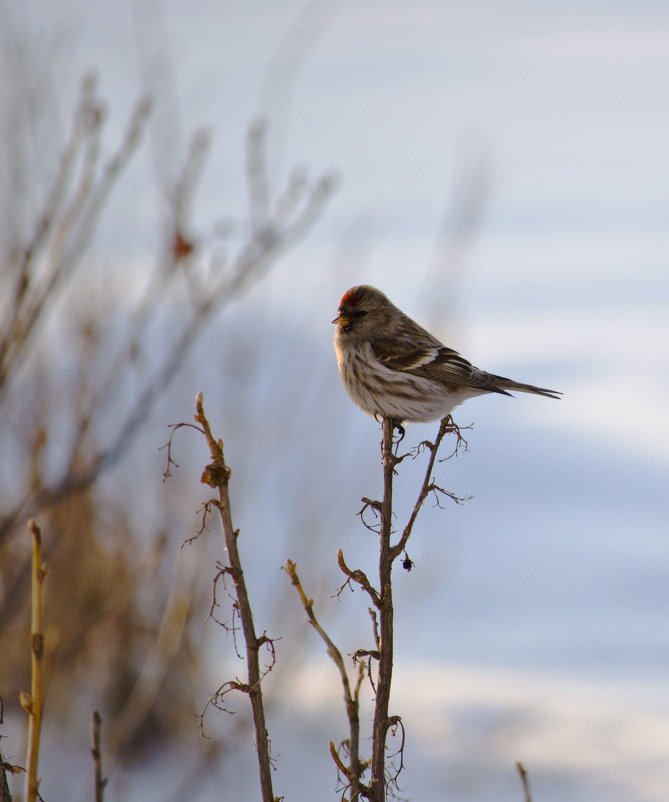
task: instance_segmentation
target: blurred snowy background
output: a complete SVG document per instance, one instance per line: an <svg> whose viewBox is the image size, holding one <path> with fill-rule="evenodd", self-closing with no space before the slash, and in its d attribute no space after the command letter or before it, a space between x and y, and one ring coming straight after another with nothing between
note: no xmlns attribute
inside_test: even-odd
<svg viewBox="0 0 669 802"><path fill-rule="evenodd" d="M163 192L195 129L206 125L212 144L193 206L194 240L224 219L244 220L248 200L243 148L250 123L266 119L269 186L279 188L296 165L312 176L337 175L337 188L310 230L262 278L211 321L120 463L101 478L95 502L120 498L142 555L141 533L163 533L162 576L199 587L191 614L201 684L186 691L197 713L216 686L238 670L229 638L206 619L219 535L179 552L180 543L196 529L204 446L182 437L174 455L181 467L166 485L161 484L167 424L190 419L198 390L234 470L233 497L258 628L278 637L278 667L266 680L270 734L277 759L275 791L292 799L337 799L328 742L346 734L338 681L279 567L293 558L327 628L347 653L369 642L365 599L359 593L331 599L341 580L334 555L341 546L350 564L372 565L375 545L356 517L361 496L379 494L379 427L352 406L339 382L331 342L338 298L353 283L374 283L411 316L484 369L565 392L560 403L533 397L475 399L456 412L457 423L469 425L469 452L438 467L438 482L472 501L424 511L409 548L415 569L397 576L395 685L391 709L403 717L408 739L401 785L407 799L511 802L523 798L514 762L526 764L535 802L661 802L669 786L669 431L666 400L669 387L669 7L662 3L531 2L269 2L2 0L3 52L21 52L44 84L50 122L35 160L35 196L44 196L67 133L83 73L94 69L107 109L106 144L118 143L134 102L147 90L154 98L150 134L113 195L71 294L51 315L42 360L71 372L78 359L60 340L73 311L91 308L112 330L152 261L164 222ZM183 782L190 800L259 798L245 699L235 717L213 716L212 727L225 746L210 756L186 708L168 748L148 740L135 765L109 760L109 799L177 799ZM42 793L49 801L90 798L87 718L63 725L47 699ZM21 764L20 712L11 712L13 686L5 684L4 756ZM404 464L400 476L399 515L411 505L421 467ZM6 489L22 467L9 447L2 458ZM411 446L434 434L435 426L411 426L406 441ZM183 297L168 302L166 321L180 321ZM58 460L58 438L51 439L44 460ZM159 326L151 342L157 360L163 340ZM16 126L4 107L3 137ZM5 71L2 84L16 86L18 77ZM12 555L27 538L13 535Z"/></svg>

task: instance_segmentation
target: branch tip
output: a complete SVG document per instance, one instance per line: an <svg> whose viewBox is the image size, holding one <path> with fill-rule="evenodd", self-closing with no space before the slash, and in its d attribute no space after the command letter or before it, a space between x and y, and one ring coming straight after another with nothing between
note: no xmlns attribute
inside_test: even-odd
<svg viewBox="0 0 669 802"><path fill-rule="evenodd" d="M28 528L31 533L35 539L41 542L41 530L35 519L31 518L28 522Z"/></svg>

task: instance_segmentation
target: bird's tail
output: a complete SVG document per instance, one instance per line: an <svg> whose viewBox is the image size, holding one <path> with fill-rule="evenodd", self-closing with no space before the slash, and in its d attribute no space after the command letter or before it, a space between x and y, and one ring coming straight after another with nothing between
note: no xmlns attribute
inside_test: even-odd
<svg viewBox="0 0 669 802"><path fill-rule="evenodd" d="M561 391L556 391L538 387L529 384L521 383L503 377L495 376L490 376L489 380L497 392L504 394L509 394L505 391L514 391L535 394L559 400L562 395Z"/></svg>

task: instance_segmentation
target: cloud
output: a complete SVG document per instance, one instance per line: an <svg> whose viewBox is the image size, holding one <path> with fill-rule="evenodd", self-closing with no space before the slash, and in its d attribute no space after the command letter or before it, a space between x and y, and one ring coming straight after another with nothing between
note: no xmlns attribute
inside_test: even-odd
<svg viewBox="0 0 669 802"><path fill-rule="evenodd" d="M669 59L669 30L646 27L629 28L623 27L598 28L585 25L573 30L534 35L517 44L519 48L528 55L542 58L548 61L627 65L637 64L642 65L659 62L666 63Z"/></svg>

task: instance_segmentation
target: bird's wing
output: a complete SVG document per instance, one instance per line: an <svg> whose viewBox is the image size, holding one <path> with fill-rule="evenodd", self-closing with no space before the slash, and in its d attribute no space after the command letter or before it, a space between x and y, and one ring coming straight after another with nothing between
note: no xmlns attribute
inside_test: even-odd
<svg viewBox="0 0 669 802"><path fill-rule="evenodd" d="M447 385L467 387L479 389L493 389L486 387L485 374L454 350L439 344L416 347L414 343L400 344L397 339L380 338L372 342L372 351L378 360L391 369L434 380Z"/></svg>

